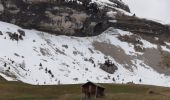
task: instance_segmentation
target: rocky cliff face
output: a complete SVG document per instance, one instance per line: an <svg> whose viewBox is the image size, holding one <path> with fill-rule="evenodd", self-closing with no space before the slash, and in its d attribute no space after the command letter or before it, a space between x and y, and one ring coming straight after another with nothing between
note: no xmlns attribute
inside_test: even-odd
<svg viewBox="0 0 170 100"><path fill-rule="evenodd" d="M168 25L164 25L158 22L153 21L151 20L143 19L133 16L129 16L123 15L125 16L118 16L117 19L117 23L111 24L115 27L125 30L130 31L134 33L141 33L153 35L162 34L170 34L170 29L169 31Z"/></svg>
<svg viewBox="0 0 170 100"><path fill-rule="evenodd" d="M135 33L156 34L168 34L170 31L169 32L169 27L156 22L144 19L141 19L129 14L130 11L127 5L125 5L122 1L116 0L105 0L108 2L103 2L103 0L97 0L99 1L93 0L1 0L0 3L0 19L3 21L8 22L21 26L25 28L28 28L40 30L52 33L58 35L63 35L86 36L92 36L101 34L105 30L110 27L114 27Z"/></svg>
<svg viewBox="0 0 170 100"><path fill-rule="evenodd" d="M100 15L99 10L96 3L90 3L90 1L86 1L80 0L79 2L75 1L54 0L1 0L0 10L1 14L0 16L1 20L8 22L27 28L32 28L49 32L59 35L59 34L70 35L75 35L79 36L92 35L94 34L93 29L102 19L102 23L106 21L102 18L105 17ZM103 26L102 27L101 31L103 31L108 27Z"/></svg>
<svg viewBox="0 0 170 100"><path fill-rule="evenodd" d="M117 4L116 5L106 4L110 6L103 6L102 9L99 9L100 5L95 2L93 2L90 0L75 0L71 1L67 0L66 1L62 0L1 0L0 10L1 14L0 17L2 21L10 22L11 23L27 28L32 28L36 29L50 32L59 35L57 34L72 35L80 36L95 35L99 34L103 31L106 30L109 26L106 16L106 12L102 11L103 10L107 8L107 9L111 9L111 7L115 6L123 9L129 11L129 10L128 6L127 6L122 3L118 1L112 0L113 4ZM97 26L97 24L99 29L95 30L95 26Z"/></svg>

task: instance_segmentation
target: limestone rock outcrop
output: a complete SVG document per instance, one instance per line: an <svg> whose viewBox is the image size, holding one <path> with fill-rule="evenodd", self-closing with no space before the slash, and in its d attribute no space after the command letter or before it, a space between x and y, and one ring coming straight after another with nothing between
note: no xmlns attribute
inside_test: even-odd
<svg viewBox="0 0 170 100"><path fill-rule="evenodd" d="M3 21L18 25L24 28L33 29L35 29L47 32L58 35L62 35L85 36L92 36L101 34L105 30L110 27L113 27L133 32L158 34L169 33L169 27L156 22L144 19L142 19L135 17L136 16L126 14L126 13L130 13L130 11L129 7L120 0L107 0L110 2L108 3L103 4L102 0L97 0L99 1L93 2L96 0L0 0L0 20Z"/></svg>

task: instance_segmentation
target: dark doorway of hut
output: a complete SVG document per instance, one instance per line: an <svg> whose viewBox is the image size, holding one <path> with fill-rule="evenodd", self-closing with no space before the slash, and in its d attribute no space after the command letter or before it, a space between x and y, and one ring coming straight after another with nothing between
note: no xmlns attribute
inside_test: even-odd
<svg viewBox="0 0 170 100"><path fill-rule="evenodd" d="M89 100L99 98L101 98L105 96L104 91L105 93L105 88L99 84L94 83L89 81L89 82L86 83L81 86L81 92L82 92L81 96L81 100Z"/></svg>

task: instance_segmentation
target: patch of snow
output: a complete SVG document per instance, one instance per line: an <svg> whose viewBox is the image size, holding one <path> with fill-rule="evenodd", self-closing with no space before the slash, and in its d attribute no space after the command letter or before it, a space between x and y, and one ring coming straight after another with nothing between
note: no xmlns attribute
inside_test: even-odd
<svg viewBox="0 0 170 100"><path fill-rule="evenodd" d="M8 81L16 81L16 80L10 77L9 77L6 75L2 73L0 73L0 77L1 76L7 80Z"/></svg>
<svg viewBox="0 0 170 100"><path fill-rule="evenodd" d="M165 51L170 52L170 49L165 46L161 46L162 50Z"/></svg>
<svg viewBox="0 0 170 100"><path fill-rule="evenodd" d="M169 46L170 46L170 43L166 42L164 43Z"/></svg>
<svg viewBox="0 0 170 100"><path fill-rule="evenodd" d="M117 12L109 11L108 13L107 11L107 16L111 18L115 18L115 17L117 14Z"/></svg>
<svg viewBox="0 0 170 100"><path fill-rule="evenodd" d="M110 1L111 0L92 0L92 3L94 3L94 2L98 4L100 9L101 8L102 8L106 6L107 7L113 8L118 11L119 11L119 13L131 16L134 15L122 9L115 7L118 5L116 4L115 3ZM125 3L123 3L123 2L119 0L119 2L120 2L125 5ZM109 13L111 13L110 11Z"/></svg>
<svg viewBox="0 0 170 100"><path fill-rule="evenodd" d="M109 20L109 22L114 23L118 22L116 21L118 20Z"/></svg>
<svg viewBox="0 0 170 100"><path fill-rule="evenodd" d="M145 40L142 39L140 40L143 44L144 48L153 48L157 49L157 45L155 44L153 44Z"/></svg>

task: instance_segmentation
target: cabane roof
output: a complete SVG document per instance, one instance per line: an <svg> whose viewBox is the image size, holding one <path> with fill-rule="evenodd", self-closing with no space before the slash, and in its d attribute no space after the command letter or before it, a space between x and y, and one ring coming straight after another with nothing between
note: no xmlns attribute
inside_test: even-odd
<svg viewBox="0 0 170 100"><path fill-rule="evenodd" d="M80 86L82 87L88 84L92 84L98 87L105 89L106 88L101 85L90 81L88 81L88 82Z"/></svg>

